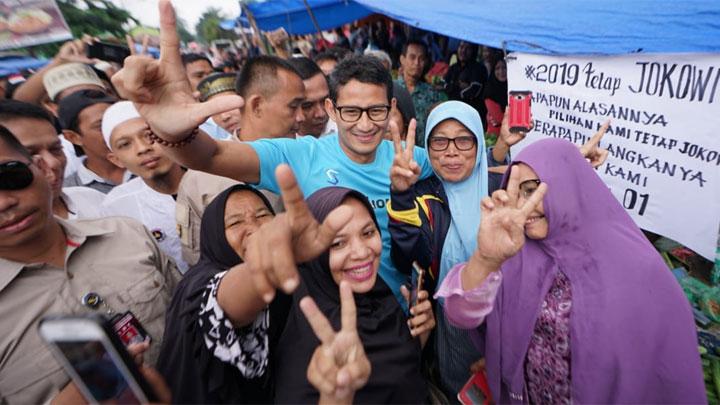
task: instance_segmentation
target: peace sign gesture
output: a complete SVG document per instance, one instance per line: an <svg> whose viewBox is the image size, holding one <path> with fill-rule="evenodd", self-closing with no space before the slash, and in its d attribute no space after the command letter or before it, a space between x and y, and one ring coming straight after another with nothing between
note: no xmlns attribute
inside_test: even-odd
<svg viewBox="0 0 720 405"><path fill-rule="evenodd" d="M415 134L416 130L416 120L411 118L404 148L401 142L400 130L393 120L389 123L393 140L395 153L392 167L390 173L391 185L392 191L403 192L407 190L416 183L421 172L420 167L414 159Z"/></svg>
<svg viewBox="0 0 720 405"><path fill-rule="evenodd" d="M609 154L609 150L599 147L600 141L608 129L610 124L610 120L607 120L591 138L579 148L581 153L592 166L593 168L597 168L605 162Z"/></svg>
<svg viewBox="0 0 720 405"><path fill-rule="evenodd" d="M180 40L176 30L176 19L173 7L169 0L159 0L160 20L160 60L155 60L145 55L132 55L125 59L124 67L112 77L112 82L121 96L133 102L139 112L158 136L167 141L174 142L181 141L212 115L241 107L244 103L240 96L217 97L203 103L198 103L194 98L182 62L180 52Z"/></svg>
<svg viewBox="0 0 720 405"><path fill-rule="evenodd" d="M540 204L547 190L547 184L541 183L538 187L524 202L519 200L519 172L517 166L512 166L507 189L495 191L491 197L485 197L481 204L482 214L480 228L478 234L478 245L476 253L483 258L485 263L491 263L497 270L504 261L517 253L523 247L525 240L524 228L527 220L533 212Z"/></svg>
<svg viewBox="0 0 720 405"><path fill-rule="evenodd" d="M305 297L300 302L300 307L321 344L314 352L307 370L308 381L320 392L320 403L352 403L355 391L363 387L367 382L371 372L371 365L365 353L356 328L356 309L351 289L348 282L344 281L340 284L341 310L341 331L335 332L328 320L319 309L311 297Z"/></svg>

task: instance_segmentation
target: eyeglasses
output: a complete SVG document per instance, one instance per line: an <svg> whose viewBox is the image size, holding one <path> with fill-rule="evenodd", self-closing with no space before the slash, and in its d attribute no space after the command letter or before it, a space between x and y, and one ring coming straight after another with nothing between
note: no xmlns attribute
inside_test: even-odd
<svg viewBox="0 0 720 405"><path fill-rule="evenodd" d="M27 163L16 161L11 161L0 164L0 190L21 190L31 185L34 178L32 171Z"/></svg>
<svg viewBox="0 0 720 405"><path fill-rule="evenodd" d="M542 181L538 179L532 179L521 182L519 186L520 194L523 198L528 199L538 188Z"/></svg>
<svg viewBox="0 0 720 405"><path fill-rule="evenodd" d="M335 108L339 111L340 117L343 121L351 123L360 120L363 113L367 113L368 118L372 121L378 122L386 120L389 114L391 107L388 105L377 105L364 108L353 106L339 106L335 104Z"/></svg>
<svg viewBox="0 0 720 405"><path fill-rule="evenodd" d="M467 151L472 149L475 145L477 141L474 136L462 136L455 138L450 138L439 136L433 136L429 138L429 146L431 150L438 151L445 151L449 146L451 142L452 142L457 150L463 151Z"/></svg>

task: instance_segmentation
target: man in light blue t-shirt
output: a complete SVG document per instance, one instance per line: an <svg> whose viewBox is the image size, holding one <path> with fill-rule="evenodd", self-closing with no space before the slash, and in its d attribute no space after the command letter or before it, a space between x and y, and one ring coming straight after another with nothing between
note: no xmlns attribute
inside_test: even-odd
<svg viewBox="0 0 720 405"><path fill-rule="evenodd" d="M322 138L306 137L297 140L287 139L265 139L252 142L218 142L203 132L190 132L191 123L204 121L203 117L193 115L229 109L242 101L234 97L213 99L199 105L178 105L178 99L185 96L184 83L174 83L171 74L151 83L161 82L167 89L169 93L177 92L172 100L158 99L138 106L139 111L143 114L162 143L176 145L163 148L166 153L186 167L236 179L276 193L280 192L274 176L275 168L282 163L290 165L305 197L324 187L341 186L354 189L366 195L375 209L383 240L380 275L405 307L405 301L400 293L400 285L409 280L409 275L402 274L396 270L390 258L391 241L388 229L388 216L385 206L390 197L390 170L394 156L393 143L382 139L389 122L389 111L395 104L392 94L392 79L389 73L375 57L355 56L340 62L330 78L330 97L325 100L326 111L337 124L339 132ZM413 152L421 180L433 174L425 150L418 148ZM273 120L272 111L260 110L258 119ZM170 50L161 61L174 64L174 54ZM145 99L143 94L132 94L130 89L124 89L130 99ZM120 75L122 82L133 73L130 69ZM183 108L187 108L189 114L177 114Z"/></svg>
<svg viewBox="0 0 720 405"><path fill-rule="evenodd" d="M338 64L330 79L330 97L325 100L325 109L338 126L338 132L319 139L312 137L303 137L297 140L285 139L264 139L244 144L244 150L235 152L245 160L251 160L258 166L238 169L230 174L236 179L256 184L260 188L269 190L276 193L280 192L274 173L277 166L284 163L290 165L303 192L307 196L324 187L341 186L357 190L367 196L373 207L381 230L383 242L380 275L396 295L401 304L406 303L400 292L400 285L408 281L410 277L396 270L390 256L391 245L386 204L390 197L390 181L389 174L395 153L392 142L383 139L389 120L389 111L396 102L392 97L392 83L390 74L377 59L369 57L352 57ZM425 178L433 174L425 150L417 148L413 154L420 169L420 178Z"/></svg>

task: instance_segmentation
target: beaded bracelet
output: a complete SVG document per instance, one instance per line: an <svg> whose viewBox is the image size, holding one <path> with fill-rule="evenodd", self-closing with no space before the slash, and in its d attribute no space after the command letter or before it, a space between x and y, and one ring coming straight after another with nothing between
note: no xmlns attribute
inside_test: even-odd
<svg viewBox="0 0 720 405"><path fill-rule="evenodd" d="M172 142L166 140L161 138L151 131L149 131L148 136L151 142L160 144L166 147L177 148L182 147L186 145L191 143L197 136L199 132L199 128L194 128L190 133L190 134L180 141Z"/></svg>

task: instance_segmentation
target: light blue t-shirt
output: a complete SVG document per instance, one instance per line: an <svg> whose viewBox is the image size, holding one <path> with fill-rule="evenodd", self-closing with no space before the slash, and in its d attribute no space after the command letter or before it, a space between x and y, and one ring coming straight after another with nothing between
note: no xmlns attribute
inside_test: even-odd
<svg viewBox="0 0 720 405"><path fill-rule="evenodd" d="M363 164L354 162L344 153L339 143L338 133L334 133L320 139L308 136L297 139L262 139L249 143L255 150L260 160L260 180L257 187L280 193L274 174L276 167L284 162L290 165L305 196L309 196L318 190L326 187L339 186L357 190L367 197L374 209L382 236L383 247L381 259L380 275L394 293L405 309L406 303L400 292L400 285L408 281L408 277L396 270L391 259L391 238L388 226L388 217L386 205L390 198L390 179L389 174L394 158L394 148L392 142L384 140L379 144L374 162ZM421 168L420 180L431 176L433 172L425 150L416 146L413 157Z"/></svg>

